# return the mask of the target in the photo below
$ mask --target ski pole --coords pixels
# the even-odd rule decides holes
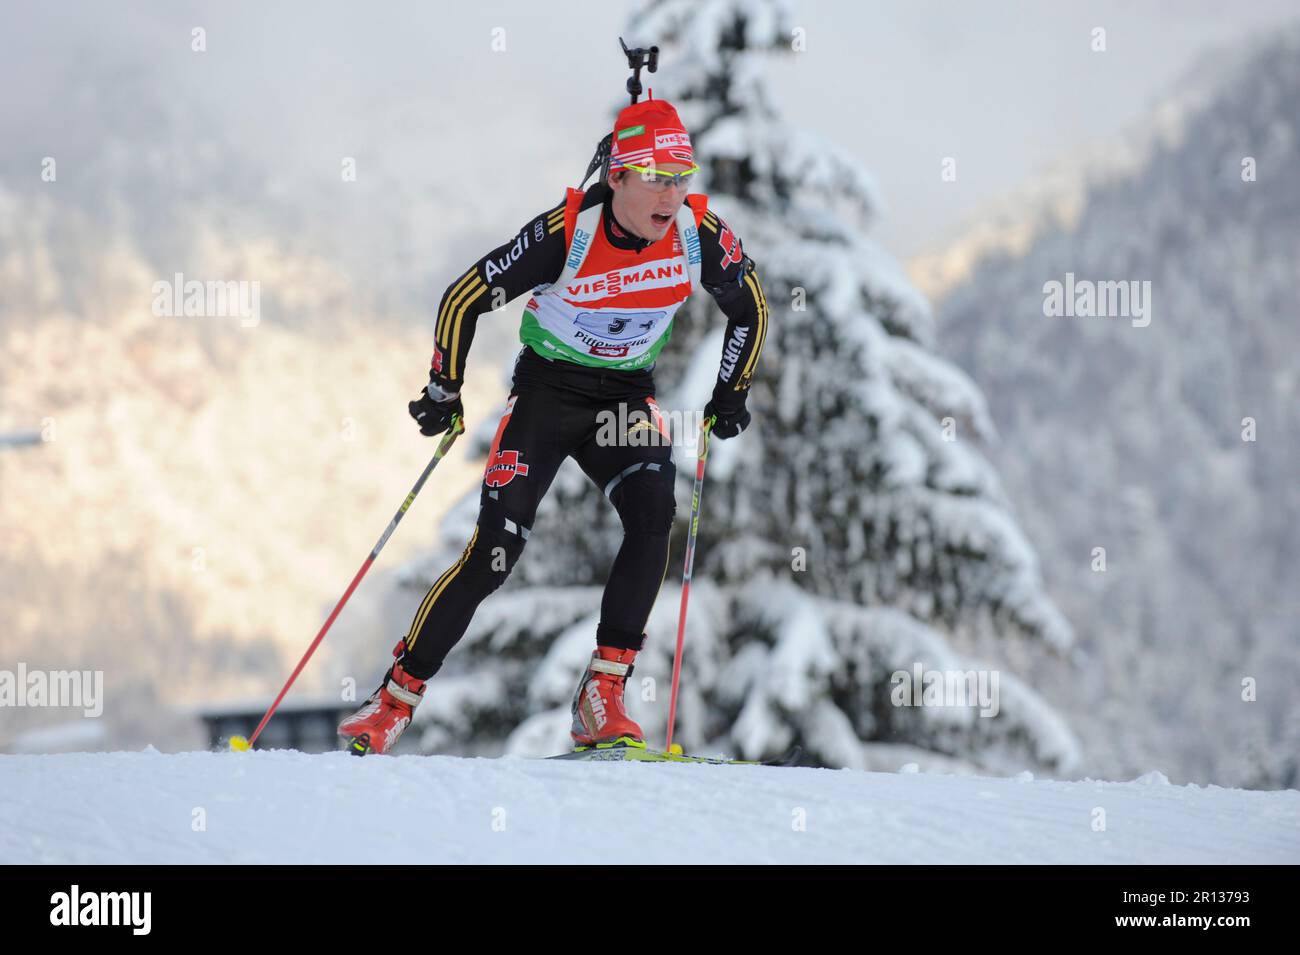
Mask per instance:
[[[432,458],[350,584],[276,698],[250,738],[235,736],[230,739],[230,749],[237,751],[250,750],[289,690],[361,580],[367,572],[434,469],[450,448],[458,435],[464,431],[463,419],[459,415],[454,415],[449,430],[442,439]]]
[[[686,548],[682,595],[673,670],[665,752],[672,752],[672,741],[683,651],[685,622],[686,618],[690,584],[692,577],[695,542],[697,537],[702,489],[710,430],[716,420],[715,415],[704,422],[701,432],[701,442],[692,494],[692,509]]]

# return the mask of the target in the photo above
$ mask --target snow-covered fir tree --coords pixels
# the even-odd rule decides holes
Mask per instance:
[[[865,234],[880,204],[875,185],[856,158],[782,120],[765,80],[771,58],[791,54],[795,28],[786,5],[752,0],[670,1],[643,9],[625,34],[630,43],[661,46],[660,66],[647,85],[676,105],[690,132],[711,206],[741,236],[766,291],[769,313],[763,357],[748,400],[755,421],[743,435],[710,444],[675,735],[688,750],[771,757],[798,743],[808,764],[894,770],[909,762],[931,769],[1068,772],[1078,759],[1077,743],[1063,721],[1029,687],[1005,671],[998,672],[996,713],[976,705],[897,705],[920,668],[919,699],[929,671],[977,671],[981,664],[954,648],[962,637],[1022,638],[1061,648],[1071,645],[1071,628],[1044,593],[1034,553],[1017,527],[995,474],[977,445],[994,434],[983,397],[966,374],[935,356],[932,312],[891,257]],[[542,503],[529,545],[506,585],[487,600],[415,713],[423,749],[541,754],[567,749],[570,699],[594,641],[601,591],[623,533],[615,511],[572,462],[567,462]],[[627,708],[657,746],[664,737],[696,449],[677,435],[678,512],[668,576],[647,626],[649,638],[628,687]],[[661,405],[670,412],[700,411],[720,367],[724,321],[711,300],[700,294],[678,312],[673,338],[655,369]],[[445,547],[406,573],[406,585],[422,593],[463,546],[478,512],[476,490],[444,522]],[[473,450],[485,451],[496,422],[484,422]]]

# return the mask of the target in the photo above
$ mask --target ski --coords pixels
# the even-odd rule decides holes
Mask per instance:
[[[607,748],[588,748],[545,758],[559,760],[691,763],[721,765],[790,766],[795,764],[801,752],[797,746],[782,756],[768,760],[743,760],[669,753],[636,746],[621,745]]]
[[[680,753],[668,753],[647,748],[643,743],[621,741],[582,747],[570,752],[540,758],[554,760],[643,762],[667,762],[724,765],[794,766],[802,753],[801,747],[795,746],[781,756],[765,760],[747,760],[687,755]],[[357,756],[370,755],[371,749],[368,733],[346,740],[341,740],[341,750]]]

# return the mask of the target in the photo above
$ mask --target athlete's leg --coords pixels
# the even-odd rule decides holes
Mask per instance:
[[[600,441],[600,432],[573,455],[583,469],[616,508],[624,530],[623,540],[604,588],[597,645],[637,650],[641,647],[644,627],[666,574],[670,534],[675,513],[674,474],[670,436],[652,396],[628,401],[625,418],[631,426],[612,443]],[[618,414],[617,404],[610,410]]]
[[[406,637],[402,665],[406,671],[424,680],[436,673],[449,651],[461,639],[481,601],[504,583],[524,549],[540,501],[570,449],[565,446],[560,407],[549,390],[531,387],[512,392],[489,453],[481,490],[479,519],[460,558],[435,581],[418,608]]]

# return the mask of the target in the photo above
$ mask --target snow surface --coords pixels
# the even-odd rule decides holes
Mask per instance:
[[[1029,773],[1003,778],[770,767],[552,762],[519,758],[481,759],[432,756],[354,758],[344,753],[308,755],[288,751],[162,754],[150,749],[137,753],[0,756],[0,863],[587,863],[1300,863],[1300,791],[1264,792],[1170,785],[1158,771],[1124,783],[1035,781]],[[1105,831],[1093,831],[1099,808],[1105,812]]]

